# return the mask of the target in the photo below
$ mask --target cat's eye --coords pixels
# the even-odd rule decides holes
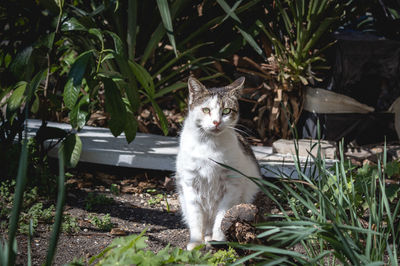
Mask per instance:
[[[203,113],[208,114],[210,113],[210,109],[208,108],[204,108],[202,109]]]
[[[222,110],[222,114],[224,115],[228,115],[231,111],[231,109],[229,108],[225,108]]]

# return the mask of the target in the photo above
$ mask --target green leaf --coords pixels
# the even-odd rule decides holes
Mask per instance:
[[[83,31],[87,31],[87,28],[80,23],[75,17],[73,17],[63,23],[61,27],[61,31],[77,31],[75,30]]]
[[[62,129],[55,127],[41,126],[37,132],[35,138],[36,139],[38,143],[43,143],[45,140],[50,139],[60,139],[64,138],[67,134],[67,132]]]
[[[65,171],[64,167],[65,163],[65,147],[66,149],[68,144],[64,142],[61,146],[58,153],[59,161],[59,173],[58,180],[57,203],[55,219],[49,243],[49,248],[48,246],[45,266],[51,266],[56,250],[57,244],[59,237],[61,229],[62,219],[65,202],[66,185],[65,184]],[[76,135],[76,143],[80,143],[80,138]],[[79,161],[80,151],[81,147],[79,147],[79,151],[78,159]],[[78,149],[74,149],[77,153]],[[79,146],[79,144],[74,145]]]
[[[36,92],[34,95],[35,99],[32,104],[31,109],[30,109],[32,113],[36,114],[37,113],[39,109],[40,101],[38,96]]]
[[[144,51],[141,59],[140,64],[143,65],[145,64],[152,53],[156,48],[162,39],[165,35],[165,30],[164,26],[161,22],[153,33]],[[177,0],[173,2],[170,10],[171,18],[174,18],[178,11],[182,9],[185,5],[190,4],[190,1],[182,0]]]
[[[232,8],[223,0],[217,0],[217,2],[221,7],[227,14],[227,15],[222,21],[223,23],[228,16],[230,17],[239,23],[242,23],[235,13],[234,11],[237,7],[243,1],[236,1],[236,2]]]
[[[387,163],[386,167],[385,168],[385,173],[389,176],[387,177],[392,177],[392,176],[400,173],[400,171],[399,162],[395,161]]]
[[[167,33],[167,35],[174,50],[175,55],[177,56],[177,52],[175,40],[173,32],[173,28],[171,16],[168,3],[168,0],[157,0],[157,4],[159,9],[162,20]]]
[[[39,71],[32,79],[29,84],[29,89],[27,92],[27,101],[30,102],[32,97],[34,96],[34,94],[42,81],[43,81],[47,73],[47,70],[43,69],[44,70]]]
[[[115,52],[119,55],[124,55],[124,47],[122,42],[119,36],[113,32],[109,31],[105,31],[105,33],[109,34],[112,38],[114,42]]]
[[[138,126],[138,123],[133,113],[127,108],[127,115],[126,120],[125,127],[124,131],[127,142],[130,143],[135,139]]]
[[[11,113],[15,111],[20,108],[21,104],[23,103],[26,98],[25,94],[26,88],[27,90],[28,83],[24,81],[20,81],[15,85],[14,90],[7,102],[7,113],[9,112]]]
[[[107,78],[102,80],[105,88],[106,106],[106,111],[110,113],[111,117],[109,123],[109,127],[111,131],[114,136],[119,136],[123,132],[125,128],[126,116],[126,110],[125,103],[123,102],[121,94],[117,86],[113,80]]]
[[[17,247],[17,243],[15,237],[18,225],[19,217],[20,217],[23,198],[24,191],[27,180],[28,156],[28,143],[26,139],[24,139],[22,147],[21,154],[19,158],[18,171],[16,180],[16,184],[14,196],[12,209],[10,219],[10,223],[8,237],[8,250],[5,251],[9,254],[4,255],[8,258],[8,265],[14,265],[16,255]],[[28,117],[25,118],[28,119]]]
[[[157,114],[158,118],[159,119],[161,128],[165,136],[166,135],[168,134],[168,123],[166,118],[164,114],[161,109],[155,101],[151,100],[152,105],[154,109]]]
[[[136,0],[132,0],[128,1],[128,11],[127,9],[128,16],[127,35],[127,39],[128,59],[134,62],[136,45],[137,27],[137,21],[138,1]]]
[[[398,198],[397,196],[400,191],[400,186],[396,184],[390,184],[385,187],[385,193],[389,201],[392,202],[397,198]]]
[[[73,109],[78,98],[80,90],[79,91],[79,87],[75,87],[73,84],[73,80],[71,79],[69,79],[66,84],[64,88],[63,99],[64,97],[64,102],[67,108],[68,108],[71,110]]]
[[[104,41],[102,33],[99,29],[95,28],[90,28],[88,32],[93,35],[94,35],[98,38],[101,43],[102,46],[100,47],[104,48]]]
[[[131,107],[134,112],[139,109],[139,107],[141,103],[139,98],[139,94],[136,81],[135,76],[132,70],[129,65],[128,60],[126,60],[126,58],[121,55],[115,54],[115,58],[118,65],[124,78],[127,80],[127,84],[125,90],[126,95],[129,101]]]
[[[78,98],[82,81],[87,68],[88,63],[92,55],[92,51],[86,51],[77,57],[77,58],[73,64],[70,71],[68,75],[68,79],[67,83],[64,88],[64,102],[67,108],[71,110],[73,109],[76,102]]]
[[[65,160],[66,166],[68,168],[73,168],[78,164],[82,149],[82,143],[80,137],[76,134],[70,134],[72,135],[68,135],[66,139],[62,142],[63,152]]]
[[[27,67],[30,61],[32,54],[33,50],[34,50],[32,46],[29,46],[22,51],[16,55],[15,59],[12,62],[10,68],[12,73],[21,80],[22,79],[27,79],[31,77],[28,77],[30,73],[29,72],[30,68]]]
[[[155,88],[153,80],[150,74],[140,65],[135,62],[128,61],[129,65],[130,66],[132,71],[139,82],[143,87],[148,95],[152,98],[154,97],[155,92]]]
[[[73,108],[70,112],[69,115],[71,126],[74,128],[79,128],[77,129],[83,128],[83,127],[86,123],[89,116],[88,108],[89,104],[89,95],[84,95],[79,101]]]
[[[264,58],[266,58],[265,57],[262,50],[252,36],[247,32],[242,29],[243,28],[237,27],[238,28],[240,32],[243,37],[255,51],[257,53]]]

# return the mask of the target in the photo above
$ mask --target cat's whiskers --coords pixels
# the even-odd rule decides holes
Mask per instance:
[[[242,128],[246,130],[250,131],[252,130],[248,127],[241,124],[237,124],[234,126]]]
[[[249,137],[250,135],[246,132],[242,130],[232,126],[227,126],[227,128],[233,129],[235,131],[239,133],[243,133],[245,135]]]

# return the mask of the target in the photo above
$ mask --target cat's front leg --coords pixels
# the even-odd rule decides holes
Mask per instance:
[[[217,241],[225,241],[226,239],[225,235],[224,234],[221,229],[221,224],[225,214],[231,207],[235,205],[240,203],[240,197],[237,196],[237,192],[235,188],[231,187],[230,190],[228,187],[227,191],[229,191],[224,196],[218,205],[218,208],[215,217],[212,233],[212,240]]]
[[[181,199],[181,203],[183,210],[183,214],[186,222],[189,228],[190,234],[190,239],[186,249],[191,250],[195,247],[203,243],[204,237],[204,215],[202,210],[198,202],[198,197],[192,187],[188,186],[183,186],[183,196]]]

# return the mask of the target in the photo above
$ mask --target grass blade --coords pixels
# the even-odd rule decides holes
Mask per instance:
[[[128,2],[128,11],[127,9],[128,14],[127,35],[127,40],[128,58],[130,61],[134,61],[136,44],[137,26],[137,11],[138,1],[136,0],[131,0],[129,1]]]
[[[58,152],[59,164],[58,189],[57,203],[55,220],[50,241],[49,248],[47,253],[45,265],[47,266],[51,266],[56,250],[59,237],[61,229],[63,210],[65,202],[65,194],[66,190],[64,182],[65,181],[64,164],[64,148],[62,144]]]
[[[18,225],[19,218],[21,210],[23,195],[26,183],[26,178],[28,162],[28,149],[26,136],[23,141],[21,154],[19,160],[19,164],[17,178],[15,193],[13,202],[14,202],[11,214],[10,220],[9,235],[9,239],[7,257],[7,261],[9,266],[14,265],[16,256],[16,244],[15,237]]]
[[[28,257],[27,258],[27,265],[30,266],[32,265],[32,252],[31,245],[33,234],[34,232],[32,219],[30,219],[29,222],[28,243],[26,244],[28,245],[27,250],[28,248],[27,253]]]
[[[170,10],[169,9],[168,1],[166,0],[157,0],[157,4],[159,9],[162,20],[167,33],[167,35],[174,50],[175,55],[178,56],[176,46],[175,40],[173,32],[173,28]]]

